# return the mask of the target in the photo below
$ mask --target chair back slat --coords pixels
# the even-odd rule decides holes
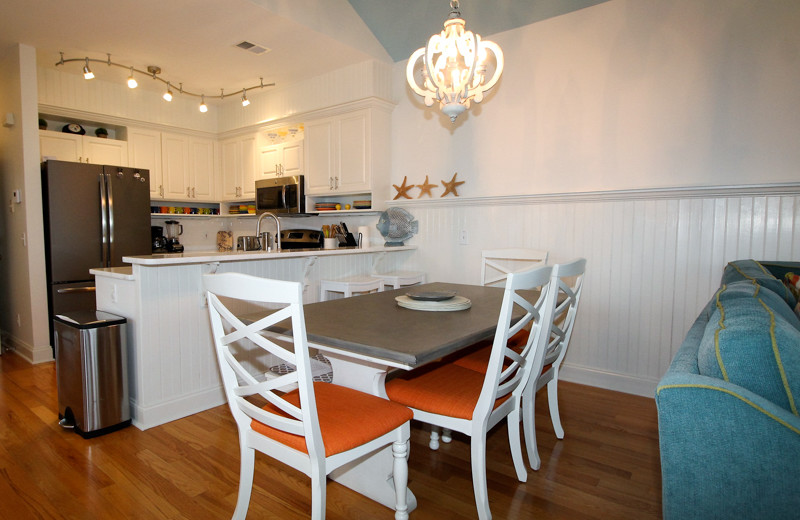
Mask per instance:
[[[485,380],[478,403],[473,414],[473,422],[483,416],[488,417],[494,407],[495,401],[512,393],[521,394],[530,373],[530,366],[536,354],[543,350],[545,336],[541,331],[552,315],[552,302],[550,278],[552,268],[548,266],[540,266],[525,271],[509,274],[506,281],[505,290]],[[524,327],[529,327],[530,331],[527,342],[520,353],[508,346],[508,339]],[[526,314],[514,324],[511,323],[515,306],[519,306],[526,310]],[[521,295],[519,291],[531,291],[539,288],[539,294],[535,302],[528,300]]]
[[[550,330],[550,336],[546,353],[546,358],[543,364],[547,364],[562,361],[571,337],[582,291],[586,260],[582,258],[564,264],[560,264],[554,267],[551,277],[556,291],[556,298],[562,300],[555,308],[553,314],[553,323]]]
[[[275,429],[295,435],[304,436],[309,457],[324,456],[325,451],[319,429],[302,304],[302,287],[301,283],[266,279],[237,273],[205,274],[203,280],[206,288],[213,335],[223,382],[233,416],[241,426],[253,419]],[[273,379],[259,380],[244,367],[231,347],[235,345],[240,349],[259,349],[295,366],[296,370]],[[247,325],[237,317],[220,298],[263,304],[275,305],[281,307],[256,321]],[[298,386],[300,402],[299,408],[283,399],[281,389],[294,384]],[[268,332],[268,328],[287,319],[291,320],[290,332],[281,336]],[[247,399],[259,395],[281,412],[265,410]]]

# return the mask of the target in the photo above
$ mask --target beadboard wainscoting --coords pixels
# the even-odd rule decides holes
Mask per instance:
[[[800,185],[647,190],[483,199],[444,199],[390,204],[408,209],[420,223],[420,230],[412,242],[419,247],[414,260],[428,272],[429,280],[479,284],[481,250],[510,247],[547,248],[552,264],[583,256],[588,259],[583,299],[561,376],[566,380],[652,397],[657,382],[665,372],[695,317],[714,293],[726,263],[737,259],[800,260]],[[467,230],[467,245],[459,244],[460,231]]]

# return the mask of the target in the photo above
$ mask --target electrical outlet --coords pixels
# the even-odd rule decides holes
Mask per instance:
[[[466,229],[462,229],[459,234],[459,244],[462,245],[468,245],[469,243],[469,239],[468,232]]]

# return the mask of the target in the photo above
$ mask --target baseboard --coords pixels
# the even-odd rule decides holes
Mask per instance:
[[[132,400],[131,402],[132,424],[141,430],[144,430],[216,407],[227,402],[223,389],[221,385],[212,388],[159,403],[155,405],[144,407]]]
[[[13,352],[32,364],[39,364],[54,361],[53,352],[50,345],[35,347],[7,332],[3,332],[3,346],[9,348],[3,352]]]
[[[621,374],[578,365],[572,365],[565,363],[561,368],[559,376],[561,380],[637,395],[645,397],[654,398],[656,388],[658,380],[638,377],[627,374]]]

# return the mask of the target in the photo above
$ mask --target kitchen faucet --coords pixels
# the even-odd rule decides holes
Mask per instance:
[[[276,247],[276,252],[281,252],[281,230],[280,223],[278,217],[274,214],[270,212],[263,212],[258,217],[256,233],[261,244],[261,250],[265,251],[268,245],[264,242],[267,242],[261,234],[260,230],[262,219],[266,216],[272,217],[276,224],[276,237],[275,241]]]

